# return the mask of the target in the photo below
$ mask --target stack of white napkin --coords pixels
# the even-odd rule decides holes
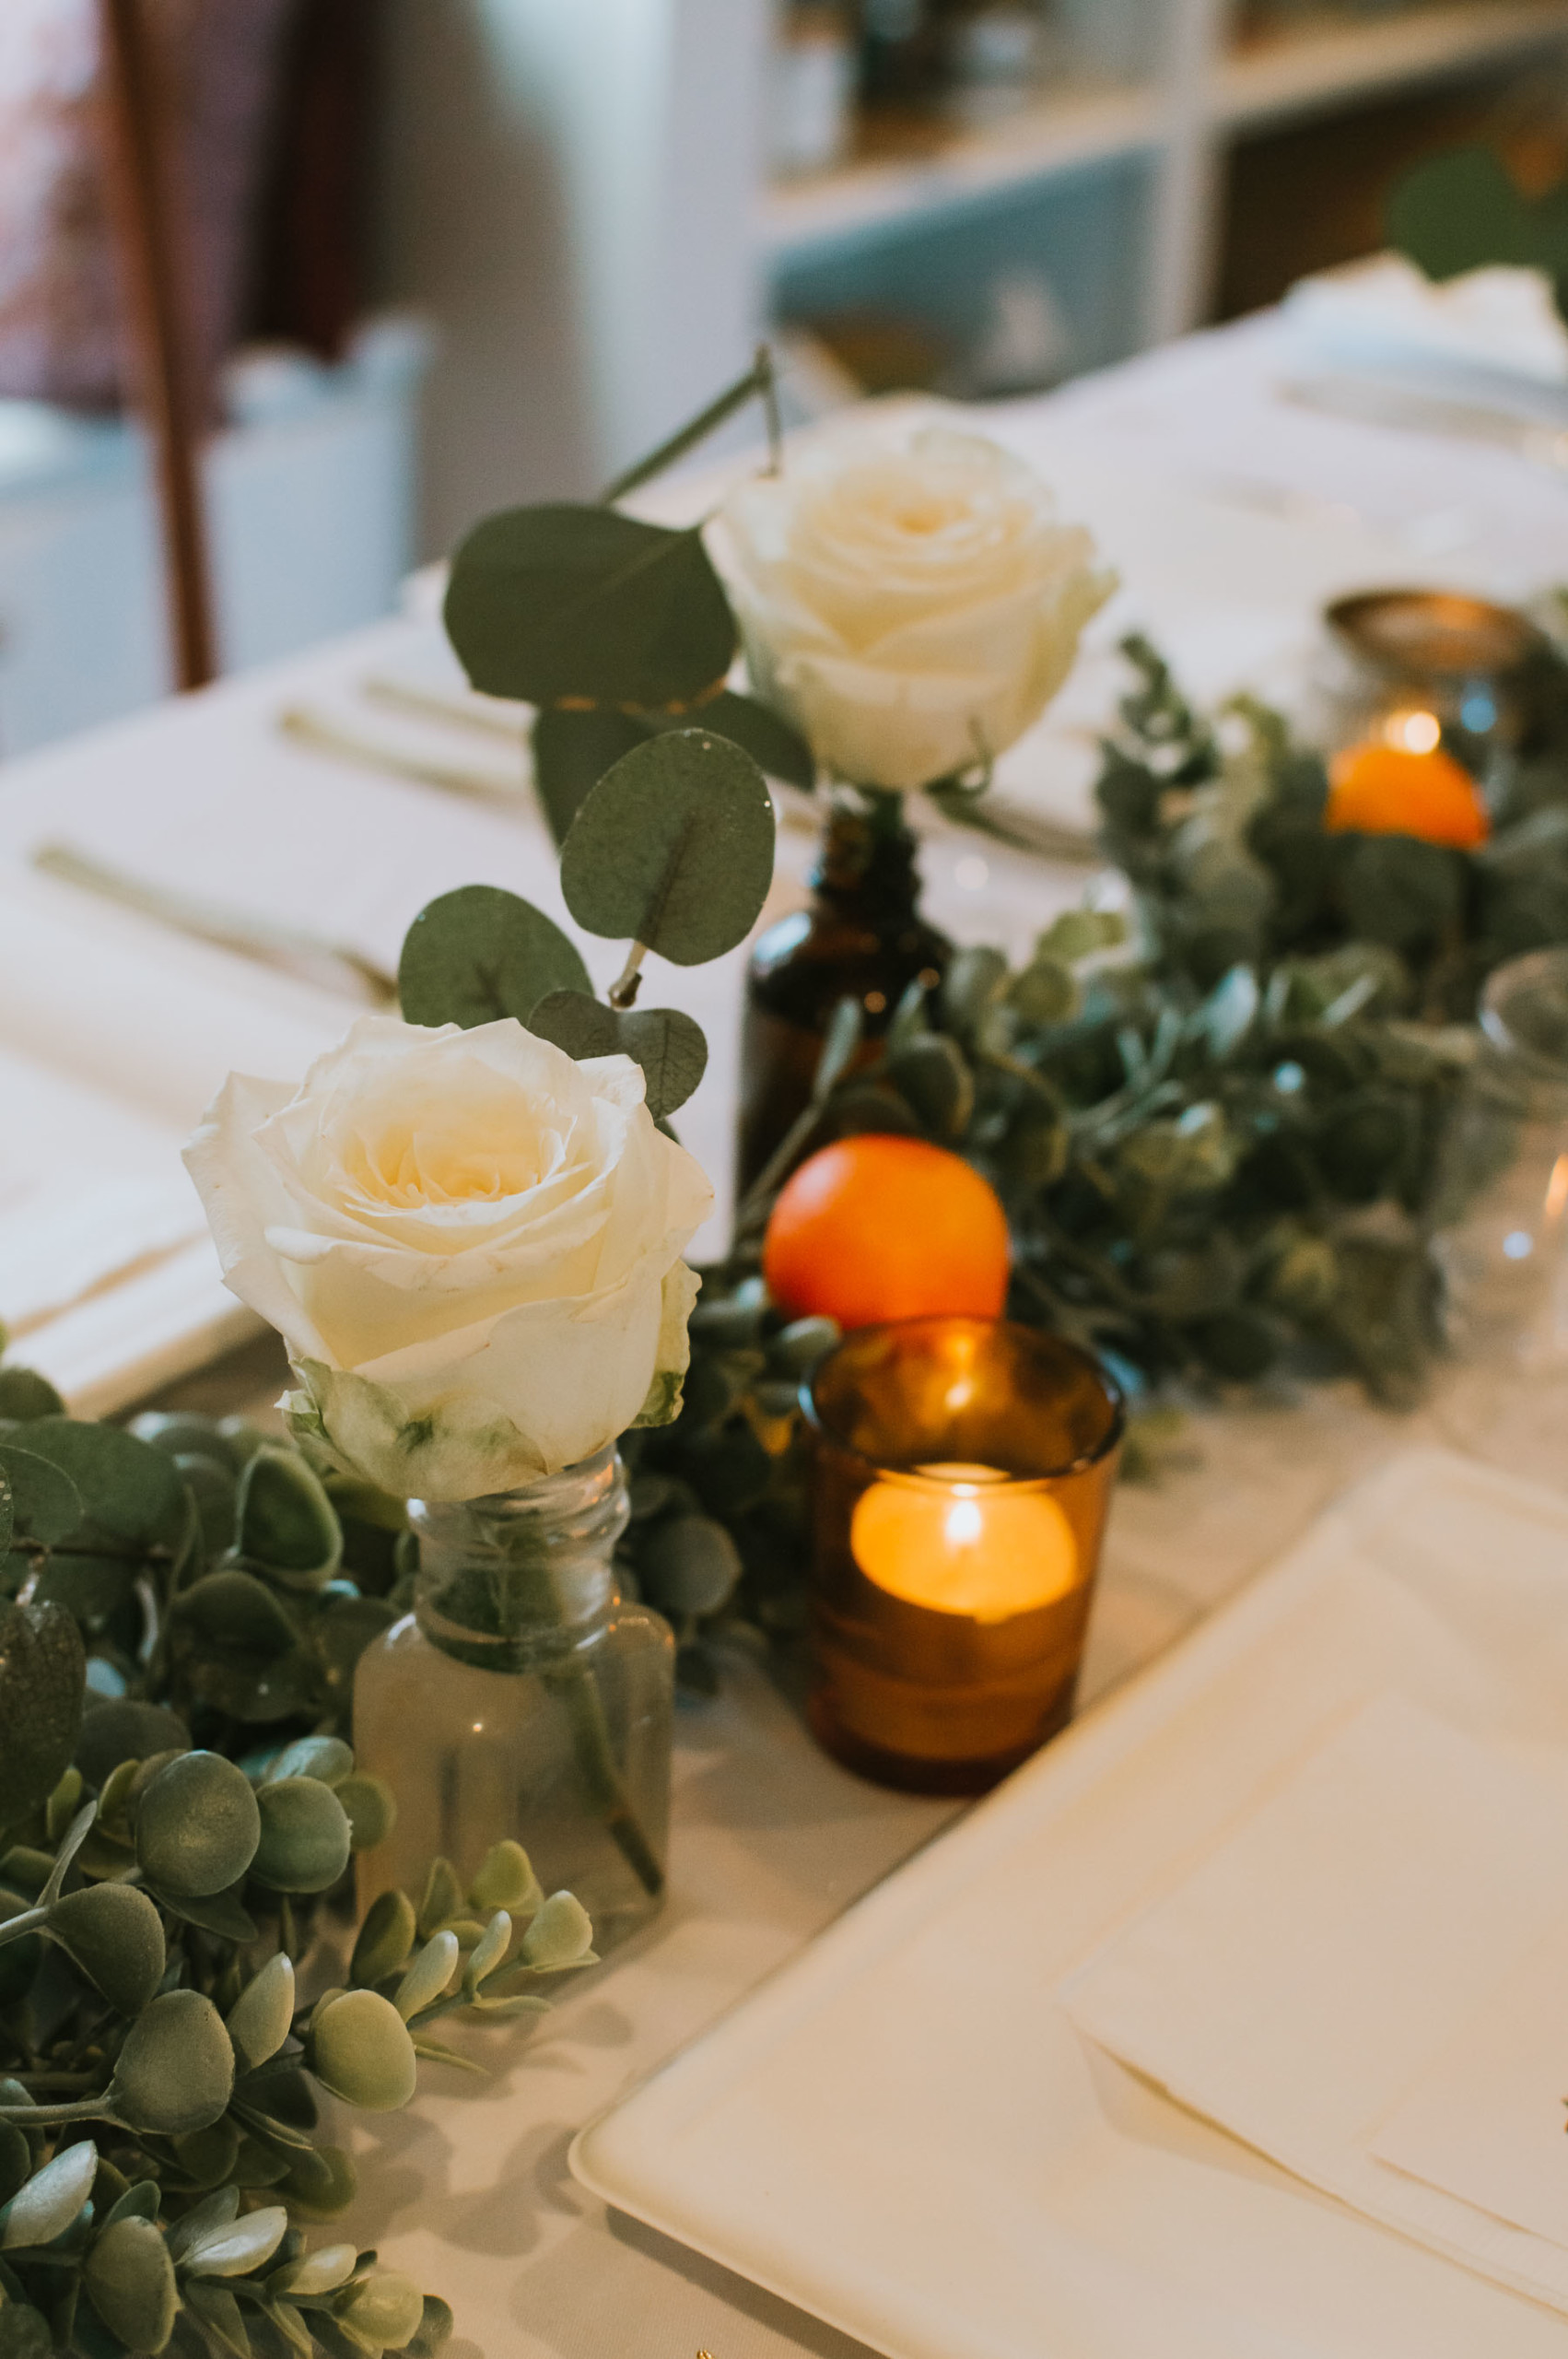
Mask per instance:
[[[1176,2099],[1316,2187],[1485,2275],[1568,2312],[1568,1755],[1524,1752],[1462,1733],[1392,1694],[1362,1708],[1257,1804],[1196,1871],[1103,1948],[1068,1984],[1062,2000],[1078,2030]]]

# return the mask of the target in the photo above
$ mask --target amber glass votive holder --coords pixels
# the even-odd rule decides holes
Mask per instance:
[[[933,1795],[985,1792],[1065,1725],[1072,1708],[1095,1575],[1125,1422],[1117,1384],[1090,1355],[1060,1338],[1006,1321],[949,1316],[856,1330],[819,1364],[802,1394],[813,1438],[810,1721],[821,1744],[846,1766],[881,1783]]]

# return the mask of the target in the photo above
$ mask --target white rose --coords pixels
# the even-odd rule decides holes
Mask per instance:
[[[1090,534],[1057,522],[1052,492],[1024,464],[989,440],[941,426],[856,426],[809,442],[784,475],[750,481],[727,501],[717,548],[738,615],[755,692],[793,719],[825,767],[853,785],[918,789],[1000,754],[1036,720],[1071,669],[1082,628],[1114,588],[1114,578],[1095,566]]]
[[[230,1289],[282,1333],[306,1392],[289,1397],[298,1430],[319,1433],[344,1464],[392,1494],[454,1500],[503,1490],[591,1456],[640,1417],[659,1423],[674,1413],[688,1356],[686,1320],[699,1284],[679,1255],[711,1205],[711,1190],[695,1159],[658,1131],[645,1105],[642,1072],[624,1055],[577,1062],[514,1020],[429,1030],[371,1015],[293,1086],[231,1075],[186,1151]]]

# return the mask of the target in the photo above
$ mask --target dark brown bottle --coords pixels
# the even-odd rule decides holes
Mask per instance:
[[[756,945],[748,970],[742,1042],[736,1200],[743,1197],[807,1104],[832,1012],[846,996],[859,1000],[864,1013],[868,1062],[911,981],[937,985],[954,951],[947,938],[919,917],[917,839],[900,819],[873,818],[842,806],[835,810],[825,834],[811,906],[773,925]]]

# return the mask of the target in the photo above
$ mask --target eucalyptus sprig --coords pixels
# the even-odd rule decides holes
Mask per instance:
[[[314,1736],[264,1751],[248,1767],[198,1748],[168,1708],[124,1698],[87,1702],[82,1636],[61,1602],[0,1604],[0,1798],[7,1825],[0,1843],[0,2351],[34,2359],[50,2351],[103,2359],[175,2349],[237,2359],[287,2351],[354,2359],[401,2349],[428,2359],[451,2329],[448,2306],[346,2243],[308,2249],[288,2212],[329,2219],[352,2201],[357,2174],[346,2151],[318,2137],[319,2091],[372,2112],[400,2108],[415,2093],[418,2059],[466,2061],[428,2035],[452,2012],[497,2021],[542,2009],[539,1978],[593,1960],[589,1922],[571,1895],[544,1895],[525,1853],[509,1839],[494,1846],[466,1893],[448,1862],[434,1861],[419,1907],[399,1891],[383,1892],[361,1927],[344,1981],[303,2001],[295,1967],[312,1950],[316,1903],[340,1882],[350,1857],[390,1831],[392,1799],[336,1736]]]

